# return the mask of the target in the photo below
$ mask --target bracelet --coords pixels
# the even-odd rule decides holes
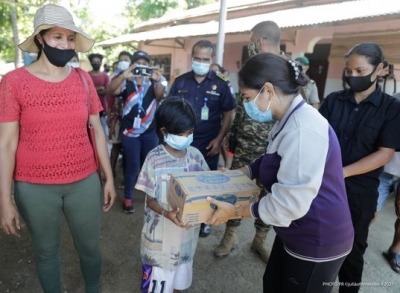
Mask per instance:
[[[240,210],[242,206],[240,205],[235,205],[234,208],[235,217],[238,218],[243,218],[240,213]]]
[[[163,210],[161,214],[164,218],[165,217],[165,213],[168,211],[164,209]]]

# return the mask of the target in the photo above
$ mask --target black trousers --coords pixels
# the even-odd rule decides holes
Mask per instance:
[[[343,284],[338,291],[341,293],[355,293],[359,291],[361,282],[364,263],[364,255],[368,245],[367,242],[369,227],[375,213],[377,204],[377,193],[367,194],[354,194],[347,191],[352,220],[355,234],[355,236],[352,250],[345,260],[339,272],[339,281]]]
[[[285,251],[284,246],[280,238],[276,236],[264,275],[263,280],[263,293],[330,293],[336,284],[335,281],[339,270],[345,258],[345,257],[336,260],[325,262],[314,262],[302,260],[294,257],[290,255]]]

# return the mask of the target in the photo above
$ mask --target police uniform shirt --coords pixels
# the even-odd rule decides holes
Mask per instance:
[[[213,139],[218,135],[221,127],[223,113],[230,111],[236,108],[236,100],[232,95],[228,78],[224,75],[210,70],[205,79],[199,84],[195,79],[193,71],[188,72],[176,78],[176,79],[171,87],[168,97],[176,96],[184,98],[194,107],[198,119],[198,123],[194,133],[195,139],[209,138]],[[208,108],[208,120],[201,120],[201,114],[202,108],[206,105]]]
[[[341,146],[343,166],[351,164],[375,152],[380,147],[400,149],[400,136],[397,134],[400,123],[400,101],[384,92],[378,87],[373,93],[360,103],[356,102],[353,92],[349,90],[335,92],[327,96],[320,108],[320,112],[329,122],[335,131]],[[377,196],[377,188],[379,184],[379,176],[383,168],[379,168],[366,173],[346,178],[346,185],[349,191],[359,194],[373,194]]]

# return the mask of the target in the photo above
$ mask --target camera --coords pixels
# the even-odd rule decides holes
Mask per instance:
[[[153,69],[151,67],[139,65],[135,67],[132,72],[134,75],[141,76],[151,76],[153,72]]]

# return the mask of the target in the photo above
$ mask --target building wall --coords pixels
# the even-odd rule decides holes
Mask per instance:
[[[400,19],[384,19],[377,21],[373,21],[367,20],[362,23],[350,23],[346,25],[340,25],[318,26],[310,28],[299,29],[295,31],[288,29],[282,29],[282,43],[286,45],[286,51],[291,53],[293,58],[308,53],[312,53],[316,43],[330,43],[335,42],[335,46],[340,46],[341,39],[335,37],[336,35],[357,34],[363,35],[365,41],[369,41],[369,34],[373,39],[375,35],[385,36],[385,32],[396,31],[400,31]],[[193,45],[200,39],[207,39],[214,43],[217,43],[217,36],[209,36],[204,37],[188,38],[184,40],[184,46],[182,47],[173,40],[154,42],[150,44],[141,44],[141,49],[147,51],[150,55],[171,54],[171,81],[177,76],[191,70],[191,50]],[[237,73],[241,66],[242,51],[249,41],[249,33],[240,33],[242,34],[229,35],[225,36],[223,66],[229,71],[232,85],[237,92]],[[341,56],[329,57],[329,66],[324,93],[324,97],[330,92],[342,89],[342,84],[341,79],[344,62]],[[387,92],[392,92],[394,87],[392,79],[387,82]],[[395,79],[400,81],[400,71],[395,70]],[[395,64],[395,69],[400,69],[400,64]],[[400,84],[397,83],[398,92],[400,90]],[[391,38],[389,34],[387,38]]]

